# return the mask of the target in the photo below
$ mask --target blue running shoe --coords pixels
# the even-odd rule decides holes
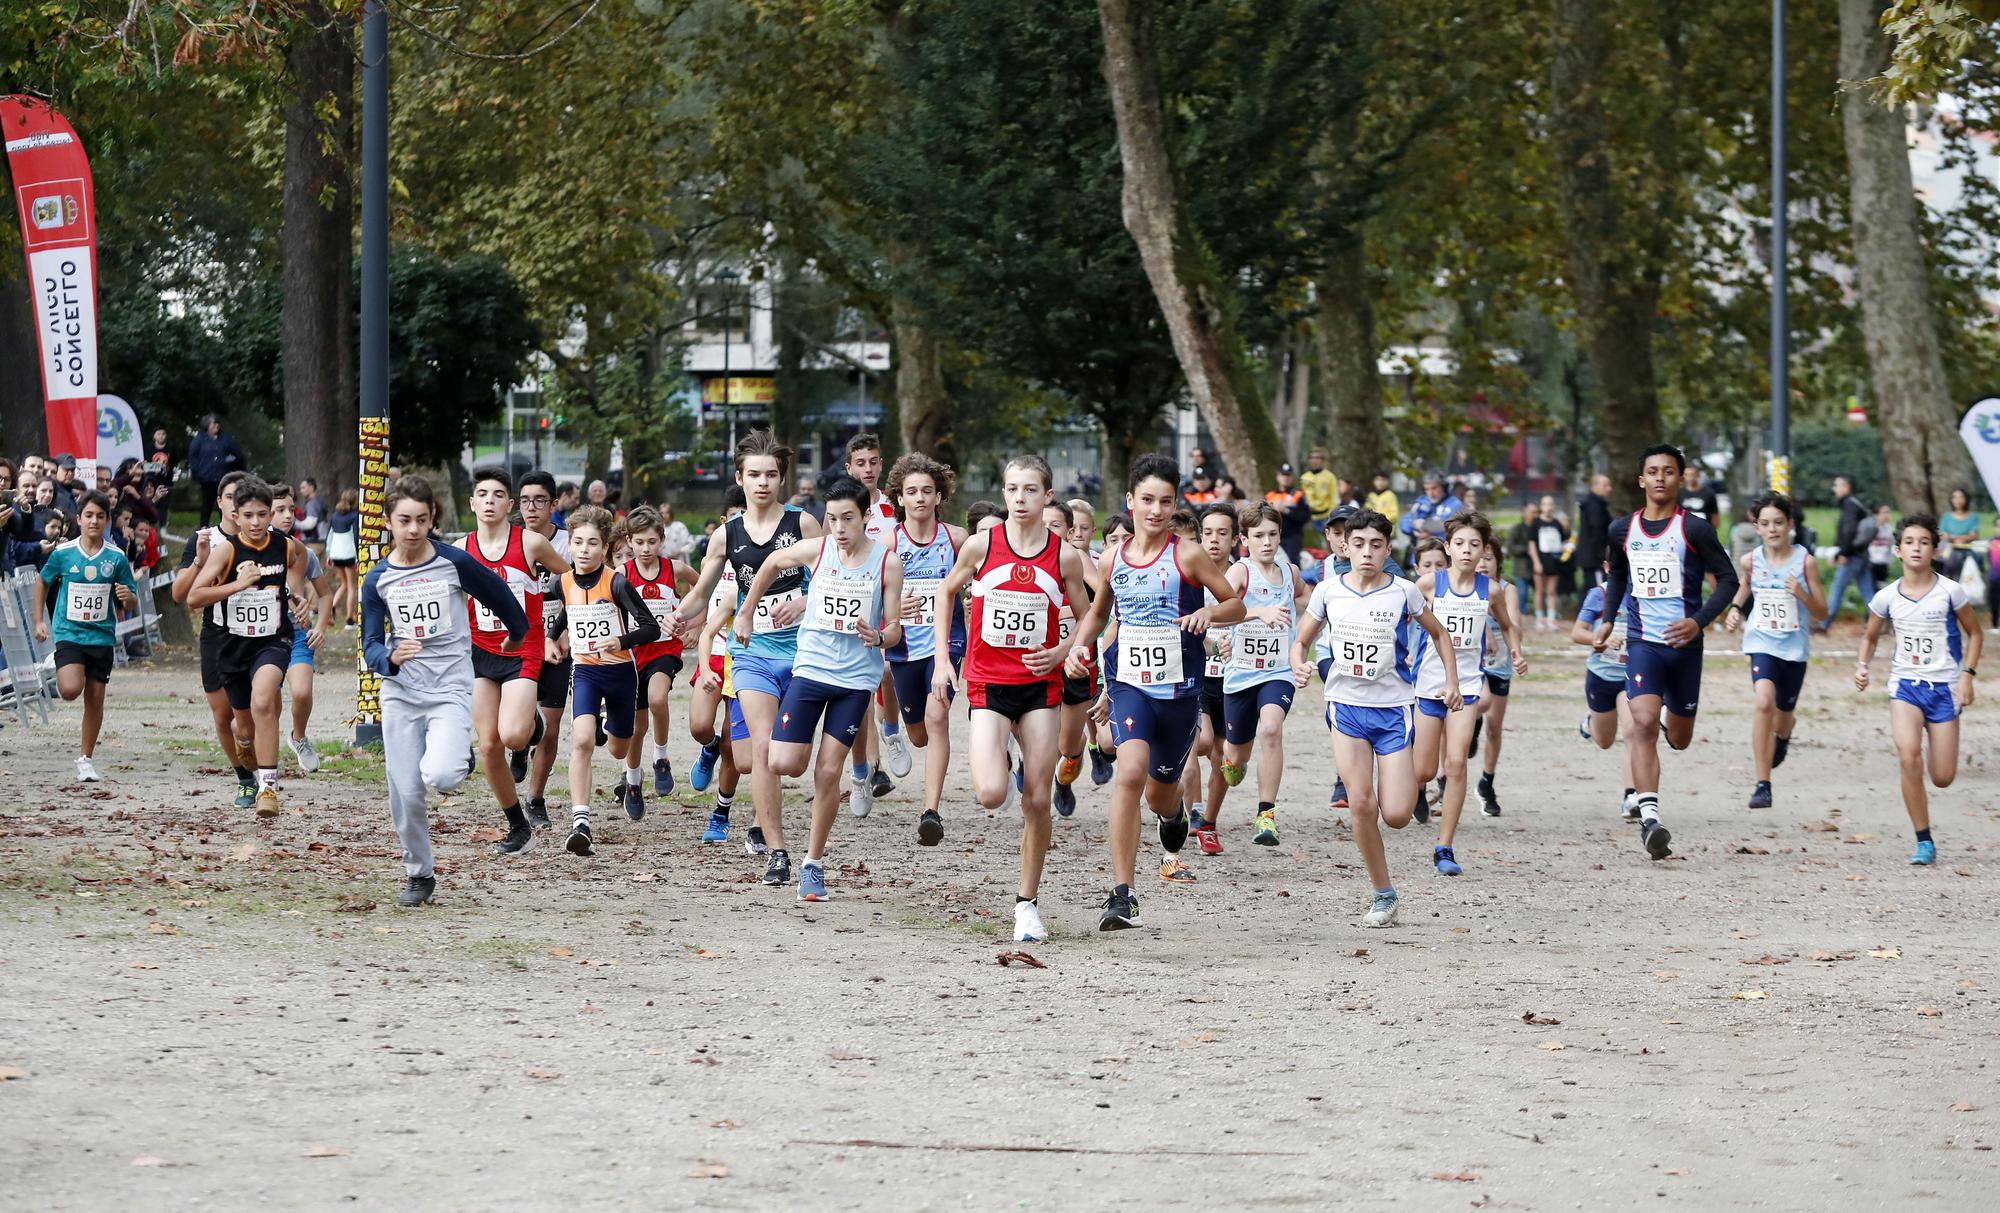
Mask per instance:
[[[1189,812],[1190,828],[1191,832],[1198,833],[1206,828],[1207,824],[1203,812],[1190,807]]]
[[[1931,840],[1919,840],[1910,858],[1909,863],[1915,866],[1929,866],[1934,864],[1937,853],[1935,843]]]
[[[1748,802],[1748,808],[1771,808],[1773,803],[1772,786],[1770,781],[1757,781]]]
[[[1457,876],[1462,874],[1462,868],[1455,860],[1453,849],[1449,847],[1437,846],[1434,850],[1434,863],[1437,873],[1442,876]]]
[[[695,791],[705,791],[710,785],[719,756],[719,743],[713,743],[702,748],[690,775],[690,784]]]
[[[1115,771],[1114,759],[1093,745],[1090,750],[1091,769],[1091,778],[1094,786],[1103,786],[1113,778]]]
[[[1014,786],[1017,792],[1024,791],[1024,763],[1019,764],[1013,764],[1013,778]]]
[[[1055,783],[1052,793],[1052,805],[1058,815],[1065,818],[1072,816],[1076,810],[1077,803],[1073,787],[1067,784]]]
[[[822,864],[808,861],[800,867],[797,889],[797,900],[801,902],[822,902],[831,899],[827,889]]]
[[[638,783],[627,782],[623,784],[621,796],[622,802],[629,819],[636,822],[644,817],[646,806],[642,788]]]
[[[729,814],[719,811],[712,811],[700,839],[703,843],[717,843],[726,841],[729,835],[730,819]]]
[[[1349,807],[1347,793],[1343,780],[1337,777],[1336,783],[1330,799],[1330,808],[1337,809]]]
[[[663,797],[671,793],[676,784],[669,759],[659,758],[654,761],[653,766],[655,795]]]

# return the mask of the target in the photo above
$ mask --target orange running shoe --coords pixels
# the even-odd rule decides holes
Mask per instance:
[[[1082,765],[1082,755],[1072,756],[1065,755],[1061,757],[1056,774],[1056,782],[1061,785],[1068,786],[1074,783],[1081,773]]]

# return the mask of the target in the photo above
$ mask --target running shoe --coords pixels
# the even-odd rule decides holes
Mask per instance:
[[[895,778],[900,779],[908,775],[914,764],[904,732],[898,731],[894,733],[885,733],[882,739],[882,749],[889,771]]]
[[[1772,759],[1773,770],[1783,764],[1788,753],[1790,738],[1786,736],[1774,734],[1774,747]]]
[[[1933,840],[1918,840],[1908,863],[1914,866],[1929,866],[1935,863],[1937,851]]]
[[[870,815],[873,806],[874,794],[871,778],[861,775],[853,775],[850,779],[850,802],[851,810],[855,818],[864,819]]]
[[[1330,809],[1344,809],[1349,807],[1348,798],[1343,779],[1337,778],[1330,800]]]
[[[1052,801],[1054,809],[1059,816],[1066,818],[1074,815],[1077,805],[1074,789],[1071,785],[1058,780],[1052,791]]]
[[[644,817],[646,806],[643,790],[640,784],[628,781],[622,785],[621,794],[622,803],[629,819],[636,822]]]
[[[1188,813],[1191,832],[1199,833],[1207,824],[1201,805],[1197,805],[1189,809]]]
[[[717,843],[726,841],[729,835],[730,815],[720,811],[713,811],[709,814],[705,828],[699,839],[704,843]]]
[[[537,830],[548,829],[551,825],[551,820],[548,814],[545,798],[537,796],[528,798],[525,802],[524,807],[530,826]]]
[[[1190,830],[1191,823],[1184,803],[1174,818],[1159,818],[1159,840],[1163,849],[1170,853],[1178,853],[1184,846]]]
[[[1591,732],[1588,725],[1588,718],[1580,718],[1577,728],[1580,737],[1587,741],[1594,741],[1594,737]],[[1469,753],[1467,757],[1472,757]]]
[[[1218,831],[1212,827],[1196,830],[1195,835],[1199,848],[1204,855],[1220,855],[1223,850]]]
[[[314,745],[308,738],[291,739],[290,745],[301,771],[305,773],[316,773],[320,767],[320,758]]]
[[[1245,774],[1245,767],[1225,761],[1221,763],[1221,771],[1226,785],[1231,787],[1240,786]]]
[[[871,772],[870,787],[873,797],[877,799],[885,797],[894,790],[894,785],[891,781],[887,772],[880,767],[874,767]]]
[[[1449,847],[1437,846],[1434,850],[1434,865],[1438,875],[1445,876],[1457,876],[1462,874],[1462,867],[1456,862],[1453,849]]]
[[[918,843],[923,846],[936,846],[944,839],[945,831],[941,816],[936,809],[926,809],[921,815],[917,833]]]
[[[807,861],[801,866],[797,888],[797,900],[801,902],[821,902],[831,899],[826,886],[823,865],[812,861]]]
[[[1167,854],[1162,860],[1159,869],[1159,879],[1164,882],[1175,883],[1194,883],[1197,878],[1193,870],[1182,864],[1177,854]]]
[[[791,868],[788,852],[780,848],[769,852],[766,870],[762,879],[764,885],[778,887],[791,882]]]
[[[1009,775],[1005,782],[1004,800],[999,810],[1004,813],[1011,813],[1016,809],[1022,785],[1019,768],[1009,759]]]
[[[1748,808],[1771,808],[1773,804],[1772,785],[1770,781],[1758,781],[1755,785],[1748,801]]]
[[[260,818],[275,818],[281,811],[278,793],[274,787],[268,787],[259,791],[255,798],[255,813]]]
[[[675,782],[670,760],[658,757],[653,764],[654,786],[655,795],[663,797],[668,795],[674,790]]]
[[[589,821],[579,820],[574,823],[565,845],[570,853],[580,856],[589,856],[593,854],[593,837]]]
[[[1475,719],[1474,729],[1470,739],[1468,750],[1468,759],[1477,757],[1484,720],[1483,716]]]
[[[1060,759],[1055,778],[1057,785],[1066,786],[1074,783],[1081,773],[1082,755],[1073,756],[1063,755]]]
[[[1496,794],[1493,783],[1487,778],[1482,778],[1476,786],[1481,801],[1482,811],[1486,816],[1495,817],[1502,815],[1502,810]]]
[[[1112,779],[1115,771],[1115,765],[1113,757],[1104,753],[1101,749],[1094,746],[1090,748],[1090,757],[1092,768],[1091,778],[1094,786],[1103,786]]]
[[[506,837],[492,847],[493,854],[509,857],[520,855],[532,850],[535,844],[534,830],[523,820],[522,824],[511,827]]]
[[[1396,922],[1399,906],[1399,896],[1394,889],[1375,891],[1371,906],[1364,916],[1361,925],[1368,928],[1385,928]]]
[[[1642,845],[1653,860],[1664,860],[1672,854],[1670,847],[1671,833],[1658,819],[1642,823],[1641,832]]]
[[[1264,846],[1279,846],[1280,836],[1274,813],[1270,812],[1260,812],[1256,817],[1253,838],[1253,844]]]
[[[746,852],[752,856],[765,855],[769,850],[761,827],[752,825],[747,832],[746,841]]]
[[[525,781],[528,776],[530,749],[509,749],[508,754],[508,764],[511,777],[518,784]]]
[[[600,712],[600,719],[595,732],[595,744],[598,749],[604,749],[608,744],[609,736],[603,725]]]
[[[1629,794],[1624,797],[1622,804],[1622,813],[1624,820],[1629,822],[1641,820],[1641,812],[1635,794]]]
[[[1139,903],[1130,886],[1121,885],[1114,888],[1107,897],[1101,915],[1099,928],[1101,932],[1117,931],[1141,926]]]
[[[1427,794],[1421,790],[1413,810],[1413,816],[1415,821],[1420,824],[1428,823],[1431,817],[1431,807]]]
[[[257,789],[254,782],[246,782],[240,781],[234,803],[234,807],[238,809],[249,809],[255,807],[257,800]]]
[[[1015,921],[1013,938],[1014,942],[1039,942],[1047,939],[1047,932],[1039,914],[1038,905],[1033,901],[1016,901],[1014,917]]]
[[[405,889],[399,894],[398,904],[403,907],[417,907],[433,901],[436,885],[435,875],[430,876],[408,876]]]
[[[90,758],[86,756],[78,756],[74,761],[76,777],[79,782],[100,782],[101,778]]]
[[[702,748],[690,775],[690,783],[695,791],[705,791],[711,782],[720,752],[720,744],[718,740]]]

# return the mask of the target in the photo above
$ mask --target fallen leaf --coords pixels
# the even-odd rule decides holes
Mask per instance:
[[[1932,1006],[1921,1006],[1915,1009],[1915,1014],[1920,1017],[1933,1018],[1938,1018],[1942,1017],[1942,1012],[1939,1008]]]
[[[1970,1102],[1962,1100],[1951,1104],[1948,1110],[1961,1113],[1977,1111],[1978,1107]]]
[[[1559,1019],[1546,1016],[1538,1016],[1531,1010],[1522,1012],[1521,1022],[1533,1026],[1554,1026],[1562,1023]]]
[[[257,853],[257,846],[253,843],[243,843],[232,849],[227,858],[228,862],[247,862]]]
[[[1839,833],[1839,825],[1829,821],[1822,820],[1808,824],[1804,827],[1807,832],[1822,833]]]
[[[367,913],[373,911],[376,907],[376,903],[358,895],[351,894],[342,898],[334,907],[334,911],[340,913]]]
[[[1433,1174],[1433,1180],[1445,1182],[1477,1182],[1480,1178],[1479,1174],[1467,1172],[1449,1172],[1441,1171]]]
[[[1369,956],[1369,949],[1363,948],[1357,948],[1348,951],[1346,955],[1351,958],[1363,958]]]
[[[496,827],[474,830],[469,837],[469,841],[475,844],[493,843],[503,841],[506,836],[504,832]]]
[[[1568,1048],[1566,1043],[1558,1041],[1546,1041],[1537,1046],[1538,1048],[1548,1051],[1562,1051]]]
[[[1760,990],[1744,990],[1733,993],[1732,998],[1738,1000],[1761,1000],[1770,998],[1768,992]]]
[[[720,1179],[728,1177],[730,1173],[729,1167],[722,1163],[702,1161],[697,1163],[688,1173],[689,1178],[702,1179]]]
[[[711,1122],[710,1121],[709,1128],[731,1130],[741,1127],[739,1123],[727,1118]]]
[[[1690,1173],[1688,1168],[1667,1168],[1662,1171],[1663,1175],[1674,1176],[1684,1176]]]
[[[1036,969],[1045,969],[1046,965],[1031,954],[1024,951],[1000,952],[996,957],[996,962],[1004,968],[1014,963],[1020,963]]]
[[[634,883],[648,883],[657,881],[659,877],[657,872],[649,871],[641,871],[631,875],[629,879]]]
[[[1900,952],[1898,948],[1893,947],[1877,950],[1872,950],[1867,953],[1869,957],[1892,960],[1900,958]]]
[[[181,933],[179,928],[175,924],[168,922],[155,921],[147,924],[150,933],[166,935],[177,935]]]
[[[18,1068],[0,1066],[0,1082],[11,1081],[27,1077],[27,1072]]]
[[[529,1077],[540,1080],[553,1080],[561,1077],[561,1072],[543,1069],[533,1069],[526,1072]]]
[[[830,1054],[831,1059],[837,1061],[875,1060],[870,1056],[846,1050],[833,1050]]]
[[[573,950],[566,947],[557,947],[547,949],[547,953],[553,957],[562,958],[568,958],[574,955]]]
[[[322,1145],[314,1145],[304,1152],[303,1157],[310,1158],[324,1158],[341,1157],[345,1155],[344,1151],[330,1146]]]
[[[1662,981],[1678,979],[1681,975],[1680,971],[1664,970],[1659,970],[1654,973],[1655,978]]]
[[[1791,963],[1789,958],[1778,957],[1770,954],[1765,954],[1757,957],[1742,959],[1739,963],[1747,965],[1770,966],[1784,965]]]

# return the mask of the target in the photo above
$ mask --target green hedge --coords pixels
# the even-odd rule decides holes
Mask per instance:
[[[1791,430],[1793,494],[1802,506],[1834,505],[1831,489],[1832,477],[1844,474],[1853,478],[1856,490],[1865,502],[1874,503],[1886,493],[1887,483],[1880,433],[1873,424],[1857,424],[1845,421],[1809,423]]]

